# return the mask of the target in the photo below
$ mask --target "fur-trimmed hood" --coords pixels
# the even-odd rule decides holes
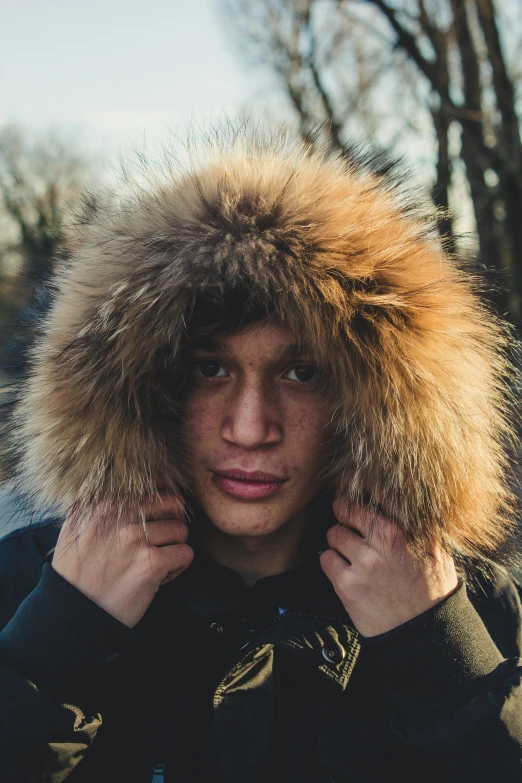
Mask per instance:
[[[71,236],[69,257],[56,276],[54,303],[34,352],[29,379],[14,415],[21,485],[42,503],[60,503],[64,511],[106,499],[122,502],[151,492],[158,473],[183,484],[179,404],[168,387],[168,368],[175,368],[185,327],[197,294],[204,292],[218,298],[234,287],[270,302],[279,320],[312,340],[331,374],[334,399],[331,481],[340,497],[360,501],[369,491],[394,519],[414,545],[439,537],[456,555],[501,559],[511,532],[512,498],[508,488],[506,448],[511,440],[506,385],[506,341],[503,330],[475,295],[473,279],[443,250],[424,220],[406,204],[386,178],[345,160],[278,142],[262,144],[239,140],[207,150],[204,161],[170,169],[154,183],[135,190],[118,206],[98,208]]]

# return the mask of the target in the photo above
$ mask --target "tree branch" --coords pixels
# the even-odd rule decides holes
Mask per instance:
[[[465,107],[478,114],[477,120],[482,120],[482,94],[479,67],[469,28],[469,21],[466,11],[466,3],[461,0],[450,0],[453,17],[457,43],[462,69],[464,100]]]
[[[342,129],[342,125],[336,118],[332,102],[320,75],[317,64],[317,50],[309,6],[306,14],[303,19],[307,33],[309,45],[308,60],[308,64],[314,85],[319,95],[326,115],[328,120],[330,133],[335,145],[339,150],[343,150],[344,144],[341,135]]]
[[[419,69],[434,87],[437,80],[437,74],[435,66],[425,59],[420,50],[414,36],[401,25],[396,15],[396,11],[383,0],[365,0],[365,2],[370,3],[377,7],[387,19],[397,36],[396,46],[403,49],[415,63]]]
[[[522,142],[520,137],[519,120],[516,111],[515,89],[509,76],[503,55],[492,0],[477,0],[477,12],[487,49],[489,59],[492,69],[492,76],[498,108],[503,120],[503,128],[507,146],[507,156],[510,161],[510,168],[520,172],[522,161]]]

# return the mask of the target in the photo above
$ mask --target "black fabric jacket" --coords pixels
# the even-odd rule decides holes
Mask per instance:
[[[371,639],[360,639],[317,561],[287,573],[261,580],[247,589],[238,575],[198,554],[186,573],[160,590],[138,628],[129,630],[61,578],[49,565],[59,528],[50,520],[9,533],[0,543],[0,694],[0,779],[5,783],[37,781],[83,783],[165,783],[282,781],[300,783],[383,781],[519,781],[522,777],[521,605],[517,585],[499,570],[493,583],[479,579],[472,590],[465,585],[441,604],[390,633]]]

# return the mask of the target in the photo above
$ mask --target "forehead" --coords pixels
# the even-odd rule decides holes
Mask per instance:
[[[210,335],[195,341],[191,347],[194,351],[218,352],[236,357],[254,355],[271,359],[275,359],[283,357],[292,357],[309,356],[313,354],[313,349],[288,328],[274,324],[252,325],[242,331],[227,335]]]

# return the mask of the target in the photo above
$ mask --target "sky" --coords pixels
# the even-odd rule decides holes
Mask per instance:
[[[191,119],[200,122],[226,113],[229,117],[253,106],[270,111],[279,101],[274,81],[265,73],[255,73],[246,67],[226,30],[221,0],[8,0],[0,0],[0,127],[13,123],[37,135],[53,129],[77,151],[101,165],[92,169],[98,174],[104,170],[111,177],[112,165],[118,158],[131,159],[134,151],[163,143],[172,127],[182,133]],[[408,136],[408,149],[401,151],[407,159],[418,146],[417,162],[430,157],[432,151],[423,152],[423,138],[416,146]],[[518,0],[504,0],[504,10],[515,8]]]
[[[247,72],[226,34],[219,0],[47,0],[0,0],[1,17],[0,44],[0,125],[14,123],[37,133],[55,129],[72,134],[82,146],[113,152],[134,145],[140,138],[160,136],[168,126],[227,112],[233,114],[250,103],[256,89],[252,74]]]

